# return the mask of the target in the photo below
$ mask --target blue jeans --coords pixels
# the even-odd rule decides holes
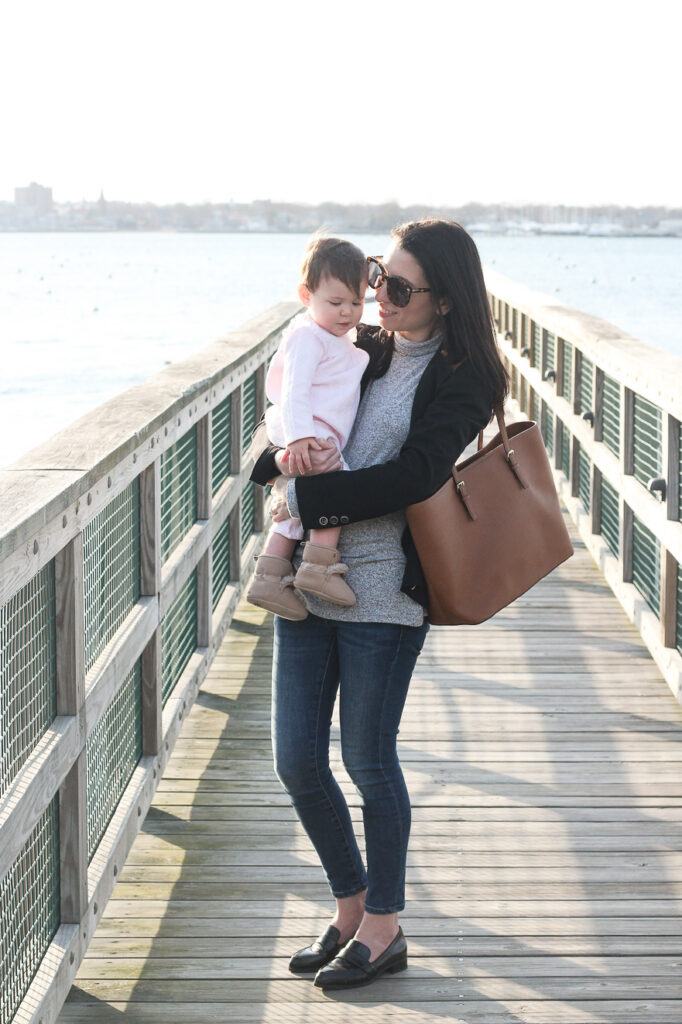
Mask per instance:
[[[411,817],[409,798],[396,750],[396,737],[412,673],[429,626],[412,627],[383,623],[363,623],[328,620],[312,615],[298,623],[276,616],[273,673],[273,743],[277,775],[290,796],[299,819],[317,851],[334,897],[347,897],[367,889],[365,908],[372,913],[392,913],[404,909],[405,869]],[[337,690],[340,694],[341,747],[344,765],[362,799],[367,865],[366,871],[356,840],[347,803],[329,767],[330,726]]]

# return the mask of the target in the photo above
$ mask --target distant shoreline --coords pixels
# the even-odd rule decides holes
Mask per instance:
[[[235,228],[231,229],[142,227],[89,227],[85,226],[71,227],[0,227],[0,234],[96,234],[213,235],[270,235],[297,234],[308,235],[317,229],[304,227],[290,228]],[[553,230],[549,226],[534,230],[525,230],[517,228],[504,229],[495,227],[471,226],[464,224],[465,228],[473,235],[504,237],[575,237],[616,239],[621,238],[682,238],[682,231],[638,230],[600,230],[598,226],[590,227],[584,230]],[[390,231],[391,227],[366,228],[325,225],[326,229],[345,235],[362,235],[370,233],[378,234]]]

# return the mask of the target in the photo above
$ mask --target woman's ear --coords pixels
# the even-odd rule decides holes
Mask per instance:
[[[448,299],[441,299],[438,306],[440,314],[444,316],[451,311],[453,307],[453,303]]]
[[[304,283],[298,285],[298,295],[301,302],[306,307],[310,305],[311,293],[309,289]]]

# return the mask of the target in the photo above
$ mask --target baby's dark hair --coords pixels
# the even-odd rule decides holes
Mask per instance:
[[[315,292],[323,278],[329,277],[338,279],[357,295],[362,296],[365,290],[368,271],[367,259],[358,247],[343,239],[316,235],[311,238],[306,249],[300,272],[300,283],[305,285],[311,292]]]

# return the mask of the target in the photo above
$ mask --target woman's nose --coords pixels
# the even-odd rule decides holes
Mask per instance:
[[[386,282],[383,282],[376,291],[376,302],[385,302],[388,298],[386,286]]]

